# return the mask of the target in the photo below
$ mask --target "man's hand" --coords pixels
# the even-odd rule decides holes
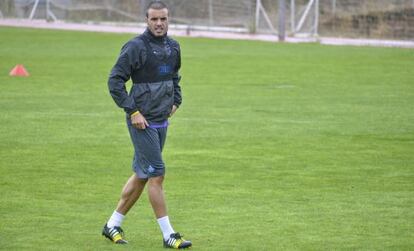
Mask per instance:
[[[138,112],[132,115],[131,116],[131,122],[134,127],[138,129],[142,129],[142,130],[146,128],[149,124],[148,123],[142,114]]]
[[[172,108],[171,112],[169,116],[170,117],[174,116],[173,115],[176,111],[178,109],[176,105],[173,105]]]

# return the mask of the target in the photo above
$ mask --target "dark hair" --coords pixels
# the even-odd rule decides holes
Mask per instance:
[[[148,5],[146,9],[146,17],[148,17],[148,10],[151,9],[161,10],[162,9],[168,9],[167,5],[161,1],[151,1]]]

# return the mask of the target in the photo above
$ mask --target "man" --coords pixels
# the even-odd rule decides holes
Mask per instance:
[[[179,70],[181,64],[179,43],[167,36],[169,16],[167,6],[158,0],[149,4],[146,14],[148,27],[143,34],[128,41],[123,47],[116,63],[111,72],[108,82],[110,93],[117,105],[125,110],[129,132],[134,148],[133,173],[124,186],[116,209],[103,229],[102,234],[117,244],[127,244],[121,225],[124,217],[139,198],[145,186],[148,185],[148,191],[149,199],[163,235],[163,246],[170,248],[189,248],[192,243],[183,239],[181,235],[173,230],[169,220],[162,186],[165,172],[165,168],[161,153],[165,142],[168,124],[168,118],[174,114],[181,103],[182,99],[181,94]],[[124,85],[131,77],[133,84],[129,96]]]

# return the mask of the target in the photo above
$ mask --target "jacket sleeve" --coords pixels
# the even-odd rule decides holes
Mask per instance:
[[[179,71],[181,67],[181,51],[179,46],[177,42],[178,57],[177,60],[178,60],[176,69],[173,77],[174,91],[174,105],[176,105],[178,109],[182,102],[182,97],[180,84],[181,76],[179,73]]]
[[[139,44],[131,40],[125,44],[122,48],[119,56],[109,75],[108,84],[109,91],[113,99],[117,105],[121,108],[123,108],[126,113],[131,114],[139,110],[135,103],[133,98],[129,96],[125,86],[125,83],[130,79],[132,71],[142,65],[139,61],[140,61],[140,48]]]

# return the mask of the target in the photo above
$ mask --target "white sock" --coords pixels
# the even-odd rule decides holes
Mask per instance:
[[[164,216],[164,217],[157,219],[159,225],[163,235],[164,240],[168,240],[169,239],[171,234],[174,233],[175,233],[170,223],[169,218],[168,216]]]
[[[121,226],[123,220],[125,216],[121,214],[116,211],[115,210],[107,223],[107,227],[110,228],[114,227],[115,226]]]

